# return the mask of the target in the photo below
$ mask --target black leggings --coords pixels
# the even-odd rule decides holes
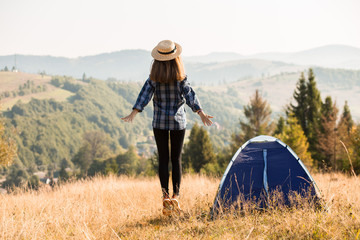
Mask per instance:
[[[159,159],[159,176],[163,195],[169,195],[169,172],[168,168],[169,158],[169,134],[170,136],[171,159],[172,167],[172,176],[173,190],[173,194],[179,195],[180,186],[181,178],[181,155],[185,133],[185,129],[181,130],[165,130],[153,128],[153,129],[158,151]]]

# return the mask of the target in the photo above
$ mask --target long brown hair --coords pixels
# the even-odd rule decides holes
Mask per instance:
[[[163,83],[169,83],[177,81],[181,81],[185,79],[186,75],[185,74],[184,66],[182,60],[180,56],[176,58],[168,61],[159,61],[154,59],[151,70],[150,75],[150,79],[153,81]]]

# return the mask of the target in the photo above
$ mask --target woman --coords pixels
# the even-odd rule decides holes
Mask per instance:
[[[180,193],[181,171],[181,155],[185,133],[186,123],[186,117],[184,103],[188,105],[192,111],[198,113],[204,125],[208,126],[212,125],[211,116],[205,114],[195,93],[188,82],[184,71],[184,67],[180,55],[183,49],[180,45],[169,40],[162,41],[153,49],[151,54],[154,59],[149,77],[146,81],[140,92],[136,102],[130,115],[121,119],[127,122],[132,122],[137,113],[141,112],[151,99],[153,97],[154,112],[152,125],[159,156],[159,174],[163,197],[163,214],[168,215],[174,210],[177,214],[181,211],[178,199]],[[171,200],[168,187],[169,179],[168,164],[169,162],[169,152],[171,152],[172,172],[173,194]],[[170,137],[170,151],[169,148],[169,135]]]

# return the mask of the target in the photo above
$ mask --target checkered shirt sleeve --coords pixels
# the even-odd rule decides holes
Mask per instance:
[[[136,109],[140,111],[138,112],[142,112],[145,107],[149,102],[151,100],[154,93],[155,87],[154,83],[148,78],[142,88],[139,94],[136,102],[134,106],[133,105],[133,109]]]
[[[195,112],[202,109],[201,106],[200,102],[195,93],[195,92],[190,85],[190,83],[186,80],[188,79],[184,79],[181,83],[181,89],[186,101],[186,104],[191,108],[193,112]]]

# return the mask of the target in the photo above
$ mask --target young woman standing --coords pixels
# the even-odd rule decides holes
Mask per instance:
[[[146,81],[140,92],[136,102],[130,115],[121,119],[127,122],[132,122],[137,113],[141,112],[153,97],[154,112],[152,125],[159,156],[159,175],[163,196],[163,214],[168,215],[174,210],[177,214],[181,211],[178,198],[180,194],[181,172],[181,155],[185,133],[186,125],[185,103],[190,107],[192,111],[198,114],[205,126],[210,126],[212,122],[209,115],[205,114],[195,93],[189,83],[185,74],[183,63],[180,55],[183,49],[180,45],[169,40],[162,41],[153,49],[151,54],[154,59],[149,77]],[[169,174],[168,170],[169,156],[169,152],[171,153],[173,194],[171,199],[169,192]],[[170,150],[169,147],[169,137],[170,139]]]

